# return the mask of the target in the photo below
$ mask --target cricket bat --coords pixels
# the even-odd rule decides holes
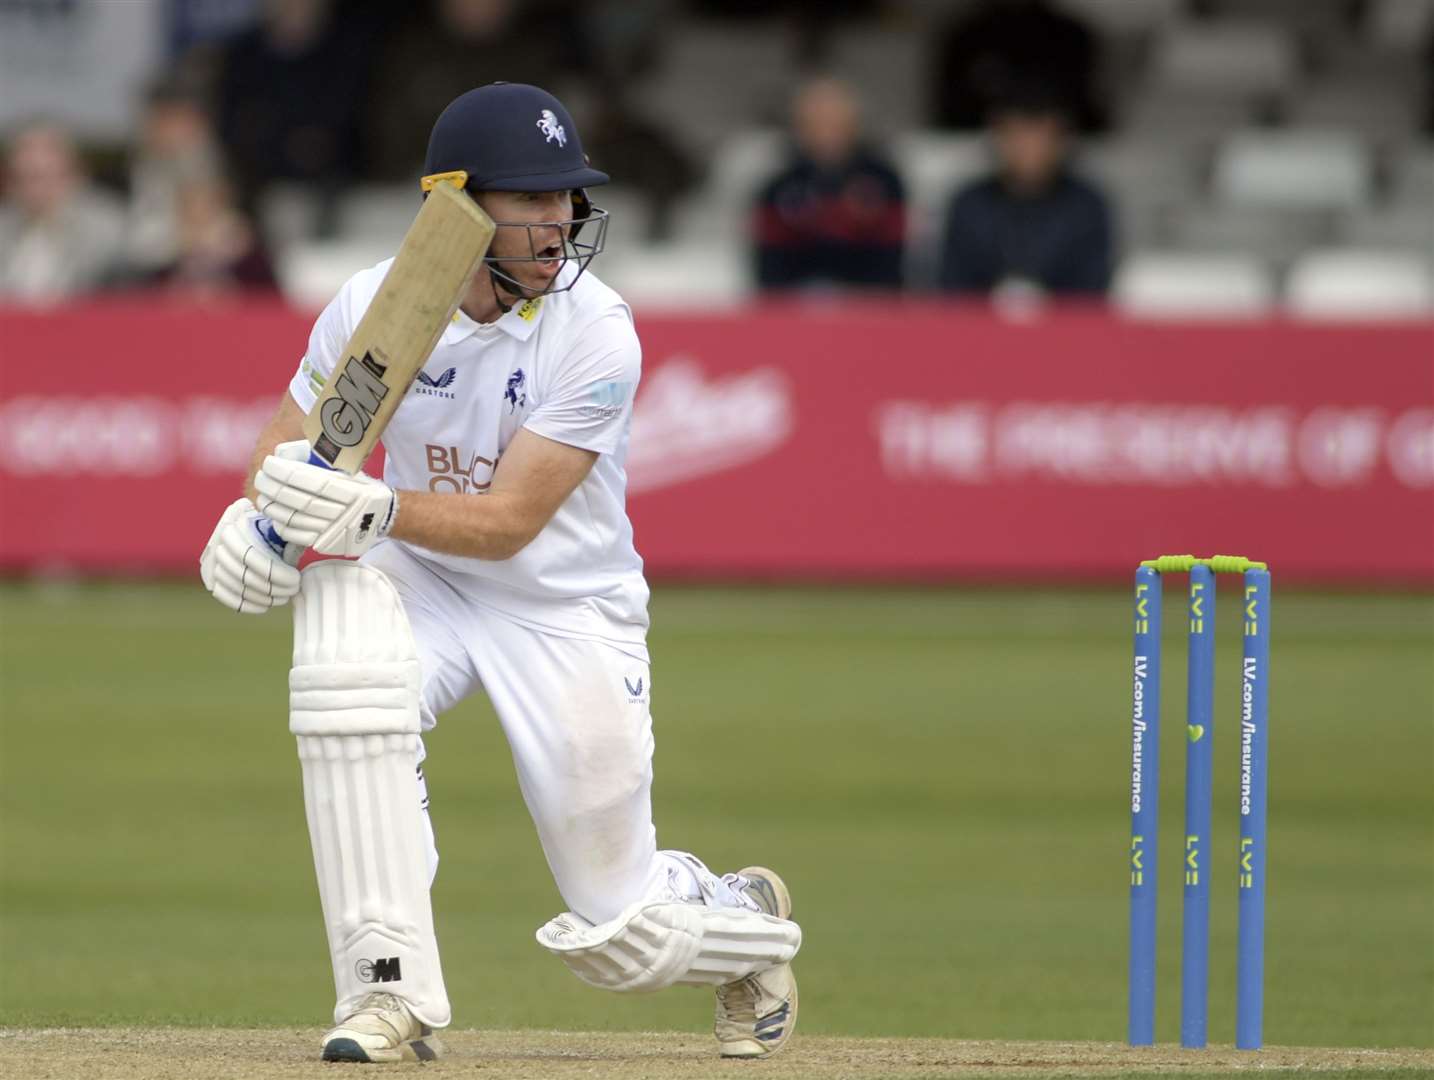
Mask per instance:
[[[346,345],[336,368],[302,426],[317,463],[351,474],[359,472],[465,296],[494,235],[495,225],[486,213],[453,182],[435,183],[406,235],[378,291]]]

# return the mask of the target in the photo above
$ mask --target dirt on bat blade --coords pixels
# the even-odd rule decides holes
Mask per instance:
[[[571,1077],[622,1080],[652,1080],[748,1077],[841,1080],[995,1076],[1044,1077],[1218,1076],[1255,1071],[1347,1077],[1434,1076],[1434,1049],[1336,1049],[1273,1047],[1252,1054],[1221,1047],[1195,1053],[1168,1046],[1136,1050],[1119,1044],[797,1036],[783,1053],[762,1062],[720,1061],[710,1036],[687,1033],[554,1032],[452,1030],[443,1034],[448,1056],[438,1063],[381,1067],[384,1075],[421,1068],[423,1077],[466,1076],[520,1080]],[[318,1062],[319,1029],[117,1028],[0,1029],[0,1077],[35,1080],[282,1080],[368,1073],[364,1068]]]

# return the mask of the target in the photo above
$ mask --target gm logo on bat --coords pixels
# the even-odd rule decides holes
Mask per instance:
[[[355,446],[361,441],[381,403],[391,390],[383,381],[387,366],[374,358],[372,352],[366,351],[362,358],[350,357],[334,384],[335,393],[320,405],[320,422],[322,433],[314,448],[319,456],[332,463],[342,448]]]

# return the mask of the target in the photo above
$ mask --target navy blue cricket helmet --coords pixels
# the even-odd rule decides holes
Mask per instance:
[[[526,84],[499,82],[469,90],[450,103],[439,116],[430,135],[424,169],[425,176],[462,170],[467,173],[470,190],[547,191],[584,188],[607,183],[609,176],[589,166],[573,119],[559,100],[543,89]]]
[[[539,87],[519,83],[497,82],[466,91],[445,108],[433,126],[427,149],[422,186],[426,190],[455,173],[465,174],[461,185],[472,195],[482,191],[572,191],[573,217],[557,224],[569,226],[564,261],[577,262],[578,272],[560,286],[556,277],[547,291],[560,291],[570,288],[604,244],[608,213],[593,205],[585,188],[609,182],[609,175],[590,167],[571,115],[557,98]],[[501,268],[500,261],[490,256],[484,260],[491,274],[514,296],[532,297],[533,293]],[[587,224],[595,227],[589,242],[578,242],[578,232]],[[531,256],[535,260],[540,256],[529,229]],[[506,258],[502,262],[526,260]]]

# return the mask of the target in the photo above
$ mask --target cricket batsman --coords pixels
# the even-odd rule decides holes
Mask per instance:
[[[336,986],[335,1026],[322,1040],[325,1061],[433,1060],[443,1052],[435,1031],[451,1021],[428,893],[438,861],[422,768],[422,737],[443,712],[481,687],[491,700],[512,751],[519,784],[566,911],[539,928],[536,940],[595,988],[634,992],[681,984],[716,988],[716,1035],[722,1056],[756,1059],[781,1049],[796,1026],[797,992],[790,964],[802,941],[783,880],[760,866],[718,876],[692,853],[657,848],[650,798],[653,750],[646,586],[625,507],[625,463],[641,351],[628,305],[587,269],[603,246],[607,217],[586,192],[609,179],[587,163],[575,125],[558,99],[534,86],[497,83],[466,92],[442,111],[430,135],[423,185],[458,183],[496,225],[488,252],[447,327],[384,430],[384,480],[328,469],[303,438],[303,427],[393,260],[354,274],[319,317],[287,391],[258,441],[248,494],[225,510],[200,559],[203,583],[222,604],[254,614],[294,600],[295,633],[289,723],[297,739],[307,819]],[[330,557],[300,572],[292,563],[304,548]]]

